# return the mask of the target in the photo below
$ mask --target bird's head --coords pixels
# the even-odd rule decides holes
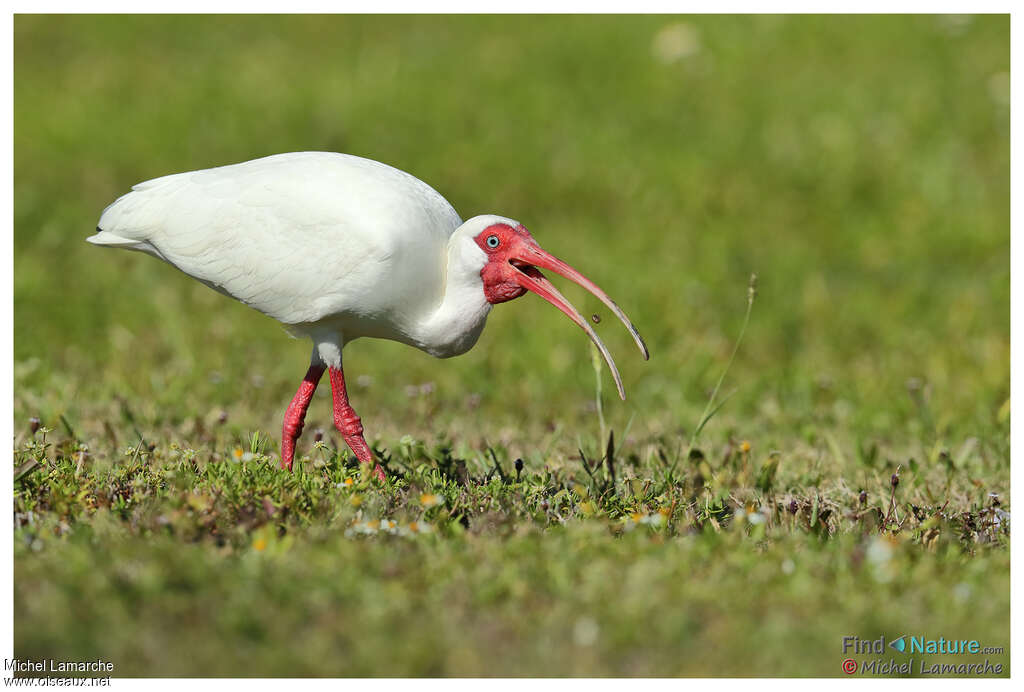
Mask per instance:
[[[515,299],[530,290],[556,307],[585,331],[598,348],[609,365],[621,398],[625,398],[620,376],[608,350],[587,321],[541,272],[541,268],[554,272],[582,286],[602,301],[626,326],[646,360],[649,356],[646,345],[634,326],[625,314],[608,296],[603,290],[571,266],[544,250],[523,225],[513,220],[496,216],[483,216],[474,218],[464,224],[477,247],[484,253],[485,263],[480,271],[484,294],[489,303],[496,304]]]

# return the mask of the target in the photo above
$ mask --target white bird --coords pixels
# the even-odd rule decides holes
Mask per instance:
[[[646,359],[648,350],[631,321],[601,289],[570,266],[543,250],[519,222],[497,215],[476,216],[464,222],[445,198],[419,179],[385,164],[351,155],[321,152],[301,152],[275,155],[238,164],[162,177],[138,184],[104,210],[90,243],[144,252],[162,260],[211,287],[283,323],[290,332],[313,340],[311,364],[284,417],[280,466],[290,470],[307,409],[324,370],[328,371],[333,393],[334,423],[360,462],[374,461],[359,418],[349,403],[342,366],[343,345],[363,336],[405,342],[441,359],[461,354],[476,344],[491,306],[533,291],[557,307],[587,332],[607,361],[621,397],[625,398],[620,376],[607,349],[584,318],[537,269],[549,269],[587,288],[624,322]],[[379,463],[374,474],[383,479]]]

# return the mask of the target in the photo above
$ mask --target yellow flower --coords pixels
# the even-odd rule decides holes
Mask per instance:
[[[743,454],[749,453],[751,449],[751,445],[748,440],[743,440],[740,445],[740,449]]]
[[[345,486],[350,486],[354,484],[354,480],[351,478],[346,478],[343,482]]]
[[[240,447],[236,447],[232,452],[232,456],[237,460],[241,460],[243,455],[243,451]]]
[[[257,551],[263,551],[267,545],[267,541],[261,537],[256,539],[253,543],[253,548]]]

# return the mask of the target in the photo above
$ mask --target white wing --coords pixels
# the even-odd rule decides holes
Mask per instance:
[[[379,324],[417,313],[442,299],[448,237],[462,222],[450,204],[428,185],[408,174],[377,162],[349,155],[319,152],[279,154],[235,165],[167,176],[139,184],[104,210],[92,243],[142,251],[156,256],[206,284],[286,324],[312,323],[332,317],[342,322]]]

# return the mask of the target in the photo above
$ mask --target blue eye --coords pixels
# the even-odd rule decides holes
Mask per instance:
[[[488,247],[493,249],[498,247],[500,243],[499,238],[495,235],[490,235],[486,240]]]

